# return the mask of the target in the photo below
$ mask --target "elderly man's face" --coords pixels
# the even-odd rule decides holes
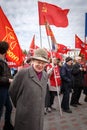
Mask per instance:
[[[33,60],[32,63],[34,68],[36,72],[42,72],[43,71],[45,66],[46,66],[46,63],[42,61],[38,60]]]

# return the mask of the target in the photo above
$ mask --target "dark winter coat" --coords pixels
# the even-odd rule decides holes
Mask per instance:
[[[84,76],[84,81],[85,79],[84,84],[84,91],[83,92],[86,96],[87,94],[87,64],[86,67],[86,74]]]
[[[16,112],[15,125],[15,130],[43,130],[43,123],[44,111],[45,95],[46,91],[47,83],[48,78],[46,72],[43,72],[42,75],[41,81],[39,81],[39,80],[36,73],[32,67],[32,66],[27,69],[24,69],[18,72],[14,78],[14,80],[12,84],[11,83],[10,94],[11,98],[13,103],[16,108]]]
[[[9,82],[9,78],[11,78],[11,73],[10,69],[7,64],[4,60],[0,58],[0,87],[9,88],[10,83]]]
[[[81,71],[80,69],[81,65],[79,63],[75,63],[73,66],[72,71],[74,82],[74,87],[78,87],[83,88],[84,86],[84,75],[86,72],[85,71]]]
[[[72,66],[70,66],[65,63],[61,68],[60,71],[61,78],[62,82],[61,91],[62,92],[66,91],[67,89],[71,91],[71,90],[73,83],[73,78],[71,73],[72,69]]]

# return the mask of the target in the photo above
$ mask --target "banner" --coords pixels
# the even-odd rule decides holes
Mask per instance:
[[[13,62],[18,66],[22,64],[24,59],[24,55],[21,48],[20,47],[18,40],[14,31],[9,21],[3,11],[1,7],[0,8],[0,41],[5,41],[9,43],[9,48],[7,52],[6,57],[9,62]]]

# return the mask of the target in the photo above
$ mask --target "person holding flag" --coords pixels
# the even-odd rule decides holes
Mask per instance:
[[[49,104],[50,109],[56,109],[51,106],[53,105],[55,96],[57,96],[57,87],[60,87],[61,86],[61,82],[60,71],[59,67],[57,63],[57,59],[55,56],[52,60],[52,64],[49,64],[47,67],[47,72],[49,76],[49,82],[48,80],[49,84],[50,98],[50,104],[49,102],[50,106]]]

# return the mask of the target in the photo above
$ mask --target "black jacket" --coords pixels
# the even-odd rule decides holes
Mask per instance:
[[[74,87],[84,87],[84,74],[87,73],[83,70],[82,72],[80,69],[81,65],[78,63],[77,63],[73,65],[72,72],[74,80]]]
[[[60,73],[62,81],[61,91],[66,91],[67,89],[71,91],[71,90],[73,83],[73,79],[71,71],[72,71],[72,66],[68,66],[66,63],[61,67],[60,72]]]
[[[10,69],[7,64],[3,59],[0,59],[0,88],[3,87],[9,88],[10,83],[9,82],[9,78],[11,78],[11,73]]]

